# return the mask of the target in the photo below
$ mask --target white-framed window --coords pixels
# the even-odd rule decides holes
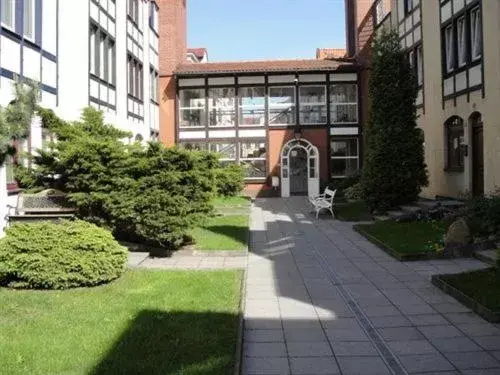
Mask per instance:
[[[141,62],[131,55],[129,53],[128,60],[128,94],[137,99],[141,101],[143,100],[143,86],[144,82],[143,71],[143,67]]]
[[[106,80],[108,65],[108,57],[106,45],[106,36],[105,34],[101,32],[100,34],[99,43],[99,77],[104,80]]]
[[[327,111],[326,88],[325,86],[301,86],[299,89],[299,120],[301,125],[327,124]]]
[[[470,24],[471,36],[471,59],[475,60],[479,59],[482,55],[482,40],[481,19],[481,15],[480,8],[478,7],[471,10],[470,16],[470,20],[471,26]]]
[[[231,87],[225,87],[223,88],[210,88],[208,93],[209,109],[209,126],[220,127],[234,127],[236,118],[235,103],[235,89]]]
[[[240,87],[238,92],[239,102],[239,126],[265,126],[265,104],[266,96],[264,87],[259,86],[257,87]]]
[[[97,75],[98,71],[98,61],[99,51],[97,42],[98,34],[98,29],[95,25],[91,25],[90,28],[89,40],[90,46],[90,73],[94,75]]]
[[[158,101],[158,73],[154,68],[150,68],[150,94],[151,100],[157,103]]]
[[[406,15],[412,12],[412,11],[417,4],[417,0],[404,0],[405,8],[404,10]]]
[[[451,73],[454,69],[454,48],[453,33],[453,29],[452,25],[450,25],[445,28],[444,33],[444,39],[445,53],[446,71]]]
[[[263,179],[267,177],[267,171],[266,167],[267,161],[267,150],[265,141],[251,141],[240,143],[240,164],[244,167],[246,174],[246,179]]]
[[[179,125],[181,128],[204,127],[206,124],[206,112],[205,93],[205,89],[183,89],[179,91],[179,118],[180,122]]]
[[[385,1],[387,0],[377,0],[376,7],[375,6],[376,21],[376,25],[379,25],[384,19],[387,14],[386,12],[385,5]]]
[[[358,94],[357,92],[358,88],[356,83],[338,83],[330,86],[330,96],[329,100],[330,110],[330,120],[332,124],[341,124],[358,123]]]
[[[355,172],[359,169],[359,143],[357,138],[332,138],[330,143],[331,163],[331,172],[332,178],[343,178],[347,177]]]
[[[23,15],[23,33],[26,38],[31,40],[35,40],[35,7],[34,0],[24,0]]]
[[[111,83],[112,84],[116,84],[116,57],[115,42],[112,40],[108,38],[107,43],[107,59],[108,65],[107,63],[108,68],[106,78],[107,82]]]
[[[457,43],[458,63],[458,67],[461,67],[467,64],[467,49],[466,45],[467,41],[466,34],[466,27],[465,16],[463,16],[457,19]]]
[[[424,75],[423,68],[423,54],[422,45],[419,45],[416,49],[416,56],[417,74],[417,78],[418,84],[419,86],[423,84],[423,73]]]
[[[130,18],[137,24],[139,24],[139,16],[140,18],[139,11],[139,0],[127,0],[128,2],[127,13]]]
[[[158,32],[158,14],[157,5],[153,2],[151,2],[150,5],[150,11],[149,18],[150,26],[154,31]]]
[[[270,87],[268,99],[269,103],[269,125],[296,125],[296,101],[295,86],[280,86],[278,87]]]
[[[114,85],[116,82],[116,58],[115,41],[109,34],[94,24],[90,24],[89,33],[90,57],[89,56],[90,61],[89,68],[91,74],[96,76],[104,81]]]
[[[209,152],[215,152],[220,154],[220,161],[224,164],[235,163],[237,154],[236,147],[236,143],[220,143],[211,142],[209,145]]]
[[[16,0],[1,0],[0,3],[1,9],[0,7],[1,17],[1,24],[6,27],[10,29],[15,29],[15,12]]]

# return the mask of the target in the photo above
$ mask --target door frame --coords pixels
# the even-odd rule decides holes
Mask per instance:
[[[480,112],[476,112],[471,115],[469,119],[470,129],[470,143],[471,147],[470,158],[470,170],[471,192],[473,196],[480,196],[484,194],[484,125],[482,119],[482,115]],[[482,151],[482,165],[483,169],[481,187],[482,185],[482,192],[477,191],[477,184],[476,180],[478,176],[476,155],[477,155],[477,137],[476,132],[480,129],[482,140],[481,139]]]
[[[317,147],[307,140],[301,138],[297,139],[293,139],[287,142],[282,148],[280,155],[281,185],[281,197],[290,197],[290,175],[289,171],[290,163],[290,154],[293,149],[297,148],[301,148],[305,150],[307,155],[307,169],[308,191],[308,196],[315,196],[319,194],[319,170],[320,166],[319,161],[319,152]]]

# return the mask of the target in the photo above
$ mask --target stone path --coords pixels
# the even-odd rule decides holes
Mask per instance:
[[[457,272],[486,267],[482,262],[470,259],[401,263],[392,258],[352,230],[352,224],[329,220],[315,220],[303,197],[284,199],[257,199],[252,210],[251,251],[248,258],[246,287],[243,362],[243,374],[426,374],[500,374],[500,327],[488,323],[429,283],[429,276],[435,273]]]
[[[246,253],[242,251],[238,254],[227,255],[225,256],[217,254],[198,255],[186,254],[182,252],[174,253],[171,257],[165,258],[158,258],[150,257],[148,253],[132,252],[129,253],[129,267],[134,268],[165,269],[188,270],[200,270],[223,269],[242,269],[246,267],[247,260]]]

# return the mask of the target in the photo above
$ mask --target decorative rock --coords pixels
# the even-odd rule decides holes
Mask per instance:
[[[469,245],[472,241],[472,239],[469,226],[464,218],[459,218],[451,224],[446,235],[444,240],[445,246],[464,246]]]

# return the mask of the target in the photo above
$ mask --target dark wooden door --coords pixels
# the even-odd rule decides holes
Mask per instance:
[[[473,179],[473,196],[482,196],[484,193],[484,157],[483,134],[483,125],[481,121],[476,124],[474,124],[472,131],[473,132],[472,143],[472,165],[473,171],[472,175]]]
[[[308,190],[307,158],[307,152],[302,148],[297,147],[290,151],[290,194],[307,194]]]

